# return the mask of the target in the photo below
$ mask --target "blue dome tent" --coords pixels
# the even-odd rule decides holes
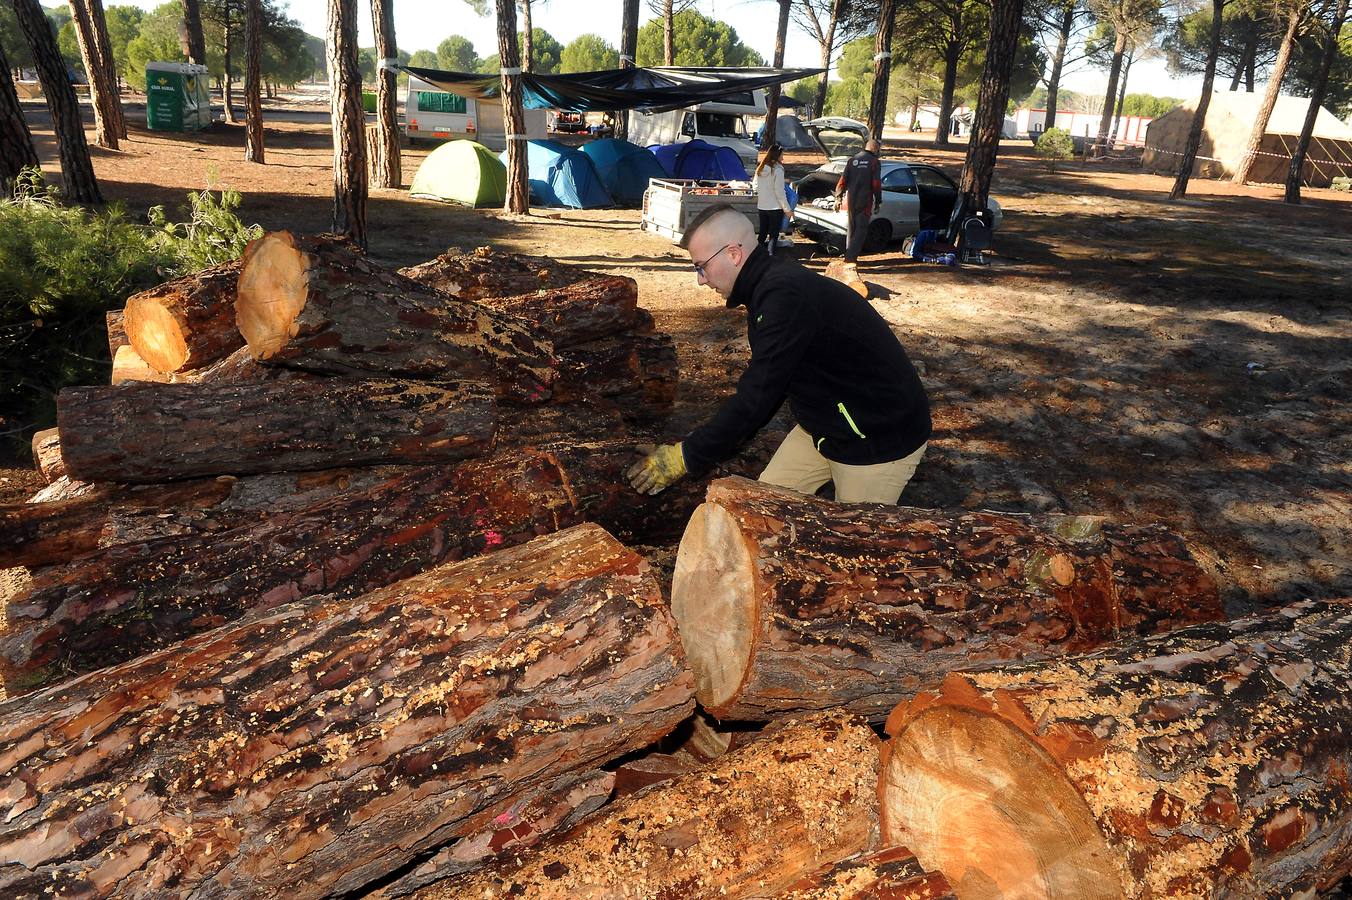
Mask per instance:
[[[603,184],[590,158],[581,151],[551,140],[533,140],[526,142],[528,175],[531,195],[540,205],[579,208],[594,208],[614,205],[613,201]],[[506,163],[505,150],[499,157]]]
[[[601,139],[586,143],[579,149],[591,159],[605,187],[617,204],[624,206],[640,206],[650,178],[665,178],[667,173],[652,152],[648,149],[620,139]]]
[[[686,142],[648,147],[670,176],[676,178],[700,180],[748,180],[749,176],[740,158],[732,148],[713,145],[698,139]]]

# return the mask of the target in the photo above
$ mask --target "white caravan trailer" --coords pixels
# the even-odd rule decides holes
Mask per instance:
[[[765,92],[760,90],[735,93],[685,109],[656,113],[630,112],[628,140],[641,146],[687,142],[698,138],[710,144],[731,147],[737,152],[749,169],[756,163],[758,152],[749,134],[746,121],[747,116],[764,116],[766,112]]]
[[[498,99],[473,99],[444,91],[410,74],[405,100],[405,132],[410,139],[428,139],[441,140],[466,139],[478,141],[496,153],[506,149],[506,144],[502,105]],[[547,110],[526,108],[523,112],[527,135],[532,139],[545,139],[547,135]]]

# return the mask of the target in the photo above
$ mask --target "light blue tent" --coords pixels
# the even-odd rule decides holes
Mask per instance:
[[[617,204],[623,206],[640,206],[651,178],[665,178],[666,173],[661,164],[650,150],[624,140],[607,138],[588,142],[580,148],[592,161],[606,189]]]
[[[542,206],[564,206],[574,208],[593,208],[611,206],[613,202],[591,160],[585,153],[557,142],[546,140],[531,140],[526,143],[529,187],[533,200]],[[506,151],[499,156],[506,163]]]
[[[649,147],[670,177],[699,180],[748,180],[748,174],[740,158],[733,148],[713,145],[698,139],[685,142],[666,145],[655,145]]]

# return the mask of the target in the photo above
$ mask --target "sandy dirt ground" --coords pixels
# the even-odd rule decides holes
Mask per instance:
[[[1299,208],[1282,204],[1278,187],[1194,181],[1189,201],[1167,203],[1170,179],[1141,172],[1130,160],[1063,164],[1051,175],[1022,142],[1004,148],[993,192],[1007,212],[990,266],[952,269],[902,261],[898,247],[861,264],[875,303],[922,368],[938,426],[925,461],[902,502],[929,507],[1098,514],[1122,521],[1161,521],[1186,536],[1221,583],[1231,613],[1306,597],[1352,594],[1352,196],[1313,189]],[[371,255],[395,266],[423,261],[450,247],[494,246],[633,277],[640,283],[640,301],[678,342],[682,372],[681,401],[668,429],[674,439],[730,393],[747,354],[743,317],[696,284],[687,259],[668,240],[641,232],[637,210],[535,211],[522,218],[416,200],[403,191],[374,191],[369,206]],[[123,152],[97,152],[95,167],[106,195],[137,215],[153,204],[182,205],[185,193],[215,183],[244,192],[243,218],[271,229],[324,230],[331,211],[331,138],[323,121],[269,123],[266,167],[242,162],[243,129],[224,125],[198,136],[147,133],[132,112],[133,132]],[[939,153],[927,141],[889,140],[883,155],[929,160],[957,175],[963,147]],[[0,496],[17,497],[32,487],[33,474],[11,468],[0,474]],[[789,156],[790,176],[802,175],[825,160],[802,153]],[[420,146],[403,153],[405,185],[428,152]],[[825,266],[815,246],[801,241],[794,250],[811,267]],[[47,169],[57,170],[49,132],[38,132]]]

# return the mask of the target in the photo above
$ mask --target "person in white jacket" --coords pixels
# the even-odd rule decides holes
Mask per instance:
[[[780,161],[784,149],[779,145],[771,143],[755,170],[754,185],[759,216],[758,243],[765,244],[768,253],[773,255],[779,236],[781,223],[784,216],[793,218],[793,211],[789,202],[785,186],[785,171]]]

